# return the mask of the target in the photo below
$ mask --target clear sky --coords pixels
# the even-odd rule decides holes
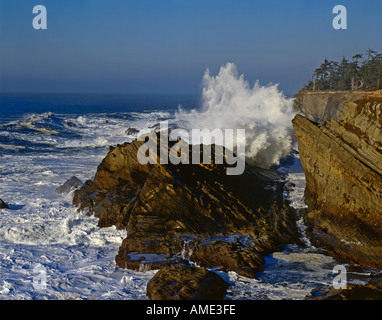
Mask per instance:
[[[261,84],[278,83],[287,96],[296,93],[311,76],[312,72],[325,57],[335,60],[345,57],[350,58],[356,53],[363,53],[369,48],[382,52],[382,0],[374,0],[214,0],[1,0],[1,35],[0,42],[1,92],[60,92],[117,93],[200,93],[203,73],[208,67],[214,75],[225,62],[234,62],[239,70],[252,85],[258,79]],[[32,28],[33,8],[37,4],[45,5],[48,13],[48,30],[36,30]],[[348,30],[336,30],[332,27],[333,7],[339,4],[346,6],[348,15]]]

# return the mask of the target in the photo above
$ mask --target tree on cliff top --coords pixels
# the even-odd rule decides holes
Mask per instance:
[[[304,89],[307,90],[317,91],[330,90],[378,90],[382,88],[382,55],[376,51],[369,49],[366,52],[367,58],[361,61],[364,55],[360,54],[355,54],[350,62],[344,56],[340,62],[331,61],[326,58],[319,68],[316,68],[312,76],[312,80],[305,85]]]

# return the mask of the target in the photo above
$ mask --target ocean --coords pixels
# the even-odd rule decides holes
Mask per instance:
[[[111,146],[133,140],[136,136],[126,129],[133,128],[138,130],[154,127],[162,120],[168,120],[174,124],[180,119],[176,114],[180,106],[186,116],[189,110],[200,108],[200,97],[191,95],[136,95],[2,94],[0,102],[0,196],[11,209],[0,209],[0,299],[89,299],[106,300],[117,299],[146,300],[146,282],[155,275],[155,270],[140,272],[117,268],[114,259],[127,232],[114,228],[98,228],[97,218],[79,213],[71,203],[71,194],[59,195],[54,190],[74,175],[83,181],[91,179]],[[264,300],[303,299],[317,288],[330,288],[334,277],[333,268],[338,263],[321,249],[312,246],[305,234],[305,227],[302,219],[298,222],[303,246],[287,245],[280,251],[266,257],[266,263],[256,279],[249,279],[238,275],[234,272],[217,272],[231,284],[226,299]],[[285,195],[300,216],[305,207],[303,196],[305,181],[297,150],[295,143],[287,161],[281,161],[278,170],[286,175]],[[365,283],[375,270],[368,270],[363,273],[348,273],[348,282]]]

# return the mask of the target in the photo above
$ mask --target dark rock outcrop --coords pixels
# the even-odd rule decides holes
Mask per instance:
[[[78,208],[99,218],[99,226],[104,227],[113,225],[127,230],[127,236],[124,240],[116,257],[116,264],[123,268],[140,269],[161,268],[170,261],[186,258],[197,262],[206,267],[219,267],[223,270],[234,270],[244,275],[253,277],[257,269],[264,261],[261,256],[280,249],[282,244],[294,242],[298,237],[293,210],[282,199],[283,184],[270,177],[272,172],[253,168],[247,166],[243,174],[236,176],[226,174],[227,165],[223,164],[181,164],[140,164],[137,159],[137,150],[144,142],[136,140],[131,143],[110,147],[109,153],[98,167],[94,180],[85,182],[82,188],[74,192],[73,202]],[[190,147],[190,158],[193,151]],[[198,152],[203,153],[203,148]]]
[[[213,272],[209,271],[203,267],[195,267],[183,262],[184,263],[169,264],[158,271],[152,279],[150,279],[147,285],[147,296],[152,300],[222,300],[226,293],[229,286],[220,276]]]
[[[135,128],[129,128],[125,130],[126,135],[132,136],[136,136],[138,133],[140,131]]]
[[[325,248],[338,259],[353,263],[357,263],[382,269],[382,96],[377,93],[352,103],[348,103],[339,120],[327,119],[326,124],[317,124],[297,114],[293,122],[297,138],[301,161],[306,177],[305,199],[309,209],[309,213],[307,219],[313,240],[317,245]]]
[[[61,194],[66,194],[70,192],[72,190],[81,187],[83,184],[81,180],[74,176],[69,179],[62,185],[60,187],[56,188],[55,192]]]
[[[0,209],[9,209],[9,207],[1,198],[0,201]]]
[[[198,239],[185,244],[185,257],[195,262],[197,265],[207,267],[213,266],[218,267],[223,271],[234,271],[239,274],[253,279],[256,275],[256,272],[259,266],[265,263],[265,261],[260,252],[264,252],[264,248],[260,248],[250,244],[244,244],[239,241],[231,241],[233,242],[218,240]]]

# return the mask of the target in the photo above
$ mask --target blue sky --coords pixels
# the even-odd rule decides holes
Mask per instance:
[[[325,57],[332,59],[350,58],[356,53],[363,53],[369,48],[382,52],[382,0],[288,0],[112,0],[1,0],[1,35],[0,42],[1,92],[60,92],[117,93],[199,93],[201,89],[201,79],[207,67],[215,74],[225,62],[234,62],[250,83],[260,80],[261,84],[278,83],[287,96],[296,93],[311,76],[312,72]],[[34,30],[32,26],[32,8],[38,4],[46,5],[48,15],[48,30]],[[332,26],[332,8],[338,4],[345,5],[348,12],[348,30],[334,30]]]

